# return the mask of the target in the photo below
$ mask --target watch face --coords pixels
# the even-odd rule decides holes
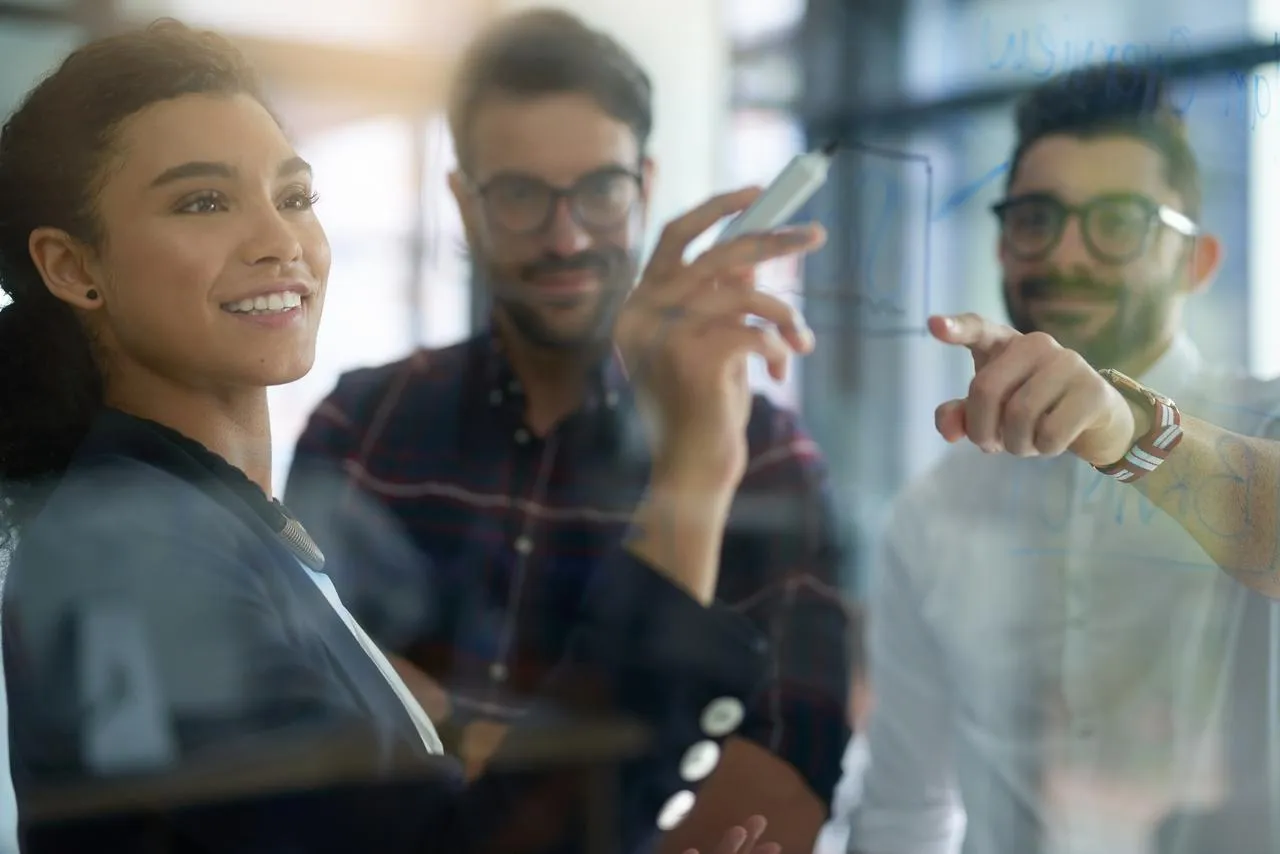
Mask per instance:
[[[1102,369],[1098,372],[1122,393],[1128,396],[1137,398],[1153,405],[1160,403],[1172,406],[1174,402],[1167,397],[1151,390],[1116,369]]]
[[[1099,374],[1114,386],[1121,390],[1136,393],[1141,393],[1142,387],[1135,381],[1126,375],[1115,369],[1109,368],[1099,370]]]

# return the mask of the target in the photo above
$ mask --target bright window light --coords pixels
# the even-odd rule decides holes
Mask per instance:
[[[788,30],[800,23],[805,13],[805,0],[724,0],[723,12],[727,31],[735,44],[750,44]]]

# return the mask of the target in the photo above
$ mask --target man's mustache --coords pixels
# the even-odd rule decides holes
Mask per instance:
[[[525,266],[520,270],[522,280],[529,281],[541,276],[562,273],[586,271],[594,273],[603,279],[618,267],[619,260],[610,258],[608,254],[597,251],[586,251],[567,257],[546,257]]]
[[[1123,295],[1123,288],[1102,283],[1090,278],[1075,276],[1070,277],[1051,275],[1027,277],[1020,282],[1018,292],[1024,300],[1079,297],[1089,299],[1118,299]]]

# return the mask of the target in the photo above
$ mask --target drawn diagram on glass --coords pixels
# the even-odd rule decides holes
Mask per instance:
[[[814,199],[814,217],[824,221],[856,224],[849,231],[836,233],[829,227],[828,244],[818,256],[805,261],[805,276],[761,276],[760,287],[770,293],[792,295],[815,330],[878,335],[926,334],[925,322],[930,310],[930,213],[933,209],[933,166],[927,155],[857,142],[843,142],[835,159],[835,173]],[[792,283],[804,281],[798,290]]]

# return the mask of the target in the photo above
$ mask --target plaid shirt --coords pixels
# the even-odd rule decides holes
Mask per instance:
[[[298,445],[284,500],[326,552],[327,567],[349,608],[380,644],[412,661],[449,689],[456,717],[517,718],[543,678],[561,657],[587,580],[621,541],[647,481],[649,462],[628,386],[616,361],[601,362],[583,406],[541,438],[525,425],[523,394],[494,334],[485,333],[450,348],[418,351],[398,363],[346,373],[313,415]],[[845,706],[849,695],[848,616],[838,591],[839,547],[820,453],[792,416],[757,394],[749,422],[749,467],[736,495],[723,545],[717,597],[756,622],[772,640],[771,685],[738,731],[795,765],[824,804],[830,802],[849,735]]]

